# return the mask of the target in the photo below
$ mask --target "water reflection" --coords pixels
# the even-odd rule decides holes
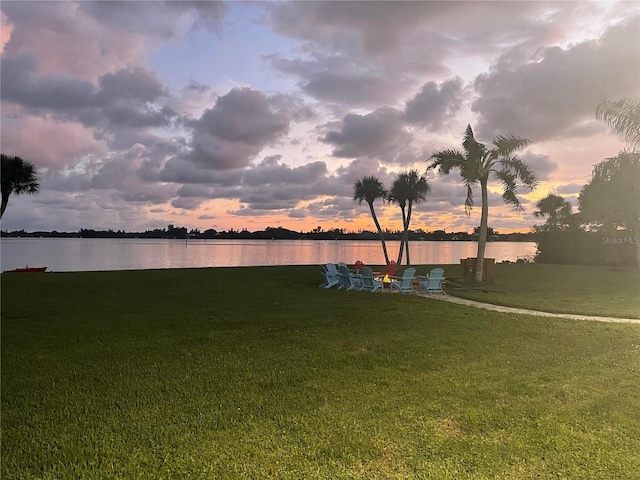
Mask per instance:
[[[375,241],[257,240],[189,240],[101,239],[2,238],[1,243],[2,270],[23,267],[28,264],[32,266],[48,266],[50,271],[85,271],[232,266],[304,265],[343,261],[351,264],[359,260],[369,265],[383,265],[384,259],[380,243]],[[458,263],[460,258],[475,256],[477,245],[472,242],[438,242],[420,241],[410,243],[411,264],[445,264]],[[486,256],[501,261],[505,260],[516,261],[518,257],[533,256],[536,250],[535,242],[488,242]],[[395,259],[398,252],[399,242],[387,242],[390,258]]]

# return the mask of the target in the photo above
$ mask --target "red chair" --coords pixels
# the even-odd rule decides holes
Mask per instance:
[[[392,260],[393,261],[388,262],[385,274],[389,276],[396,276],[397,266],[396,262]]]

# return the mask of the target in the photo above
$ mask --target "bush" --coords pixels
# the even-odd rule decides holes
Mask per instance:
[[[590,265],[609,266],[636,266],[636,250],[638,238],[627,231],[599,232],[587,232],[577,227],[564,230],[552,230],[544,232],[540,232],[535,259],[535,263],[552,264]]]

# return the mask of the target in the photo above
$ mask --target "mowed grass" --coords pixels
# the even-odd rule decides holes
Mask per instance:
[[[494,284],[487,291],[477,290],[450,290],[456,296],[489,303],[545,311],[555,313],[569,313],[630,318],[640,318],[640,270],[633,268],[532,264],[517,264],[497,264]],[[454,266],[447,269],[455,275],[459,274]]]
[[[2,275],[2,479],[214,478],[219,479],[524,479],[529,478],[640,479],[640,325],[574,321],[495,313],[416,296],[319,289],[320,275],[317,266]]]

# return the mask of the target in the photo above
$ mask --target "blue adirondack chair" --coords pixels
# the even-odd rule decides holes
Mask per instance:
[[[442,287],[443,282],[445,279],[444,274],[444,270],[441,268],[435,268],[430,271],[428,278],[420,282],[420,287],[425,290],[430,294],[439,293],[446,295],[446,293]]]
[[[353,276],[347,267],[343,265],[338,266],[339,284],[339,288],[343,288],[347,290],[350,290],[358,286],[359,287],[361,282],[360,282],[359,278]]]
[[[322,288],[330,288],[339,285],[339,274],[336,268],[335,264],[329,263],[325,265],[321,265],[322,270],[321,272],[325,279],[325,281],[319,286]]]
[[[415,278],[415,268],[408,268],[404,270],[402,277],[390,277],[393,279],[391,283],[391,292],[395,289],[402,293],[418,293],[413,287],[413,282]]]
[[[375,279],[372,272],[371,268],[367,267],[362,267],[360,272],[361,284],[360,290],[366,290],[372,293],[378,290],[383,288],[383,282]]]

